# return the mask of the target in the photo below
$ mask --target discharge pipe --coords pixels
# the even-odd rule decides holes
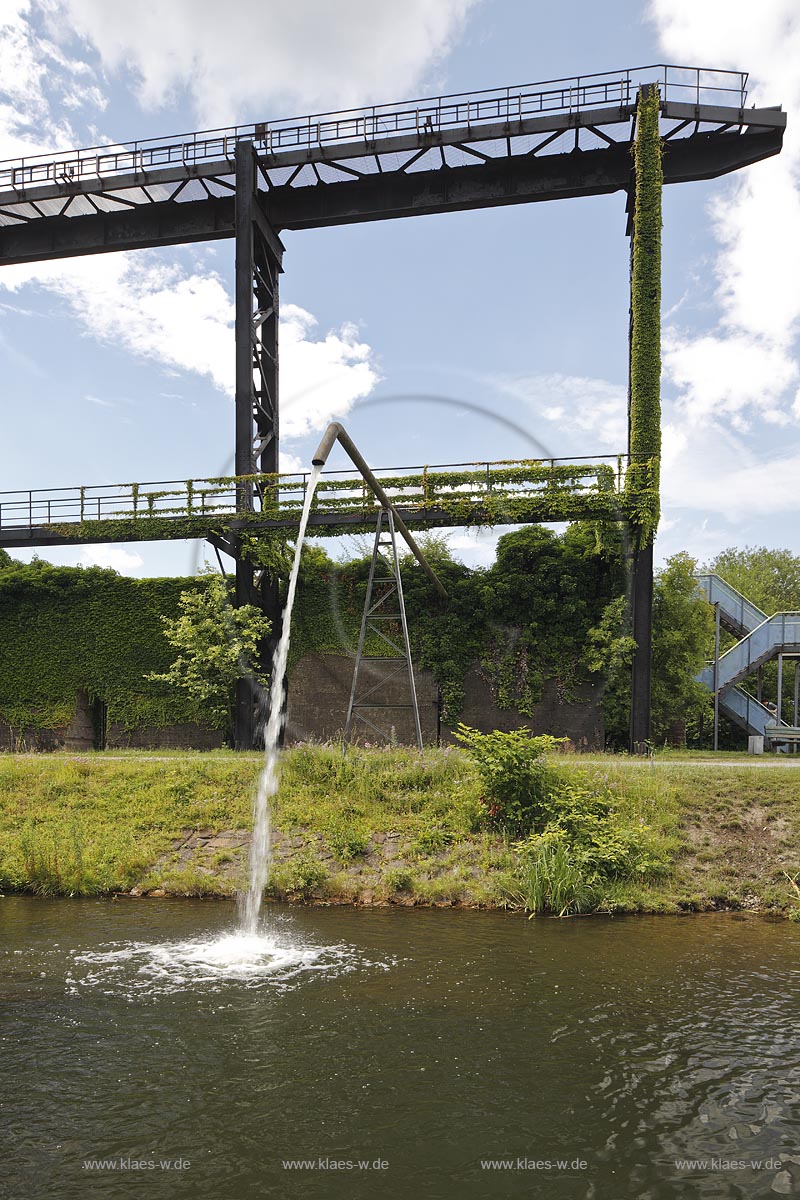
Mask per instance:
[[[323,467],[336,441],[340,443],[384,509],[391,509],[395,526],[402,536],[414,556],[441,597],[448,600],[448,594],[440,581],[429,565],[418,545],[392,503],[343,426],[337,422],[332,422],[327,428],[312,461],[312,465]]]

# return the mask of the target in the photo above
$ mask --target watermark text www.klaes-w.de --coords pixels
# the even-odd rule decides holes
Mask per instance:
[[[753,1170],[779,1170],[783,1164],[779,1158],[755,1159],[731,1159],[720,1157],[707,1159],[675,1159],[675,1168],[682,1171],[710,1171]]]
[[[524,1157],[501,1159],[480,1159],[481,1170],[515,1170],[548,1171],[571,1171],[586,1170],[588,1166],[588,1161],[581,1158],[567,1159],[536,1159]]]
[[[382,1159],[367,1160],[357,1159],[338,1159],[326,1156],[315,1158],[282,1160],[283,1169],[290,1170],[353,1171],[386,1170],[389,1166],[388,1160]]]
[[[83,1169],[87,1171],[124,1171],[189,1170],[192,1163],[187,1159],[180,1158],[172,1159],[141,1159],[130,1157],[120,1157],[105,1159],[88,1159],[83,1161]]]

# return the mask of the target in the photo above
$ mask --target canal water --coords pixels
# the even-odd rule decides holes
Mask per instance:
[[[332,1198],[583,1197],[602,1200],[800,1195],[800,926],[741,915],[529,921],[511,914],[451,911],[267,908],[259,945],[236,941],[232,906],[213,902],[36,900],[1,898],[0,1195],[11,1200],[188,1197],[209,1200]]]

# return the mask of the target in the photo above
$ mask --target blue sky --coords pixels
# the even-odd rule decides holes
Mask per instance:
[[[219,5],[206,0],[110,4],[103,0],[3,0],[0,13],[0,156],[164,134],[364,103],[498,86],[664,61],[750,70],[753,101],[786,107],[790,121],[782,156],[727,178],[664,190],[664,518],[657,545],[659,559],[685,548],[702,560],[730,545],[765,544],[800,550],[797,509],[800,450],[797,351],[800,314],[800,139],[793,129],[799,100],[800,20],[789,0],[766,0],[756,11],[741,0],[549,5],[511,0],[297,0],[292,4],[229,0],[222,25]],[[341,417],[372,464],[383,466],[524,456],[612,453],[625,450],[628,293],[624,195],[287,234],[282,283],[282,425],[287,467],[307,463],[328,418]],[[231,242],[0,270],[0,347],[5,385],[0,489],[212,476],[230,470],[232,450],[232,246]],[[202,562],[202,546],[174,543],[47,551],[51,561],[107,564],[133,574],[184,573]],[[469,562],[489,561],[495,537],[457,531],[450,545]],[[529,433],[516,437],[496,417],[507,417]],[[478,412],[435,401],[436,396],[469,402]]]

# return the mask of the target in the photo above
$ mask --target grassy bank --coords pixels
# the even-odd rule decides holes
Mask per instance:
[[[746,760],[722,759],[715,763],[666,758],[649,765],[611,758],[554,760],[570,794],[604,796],[602,816],[583,814],[583,828],[602,828],[603,870],[585,850],[545,838],[533,847],[490,827],[479,776],[471,760],[459,750],[350,752],[345,760],[337,748],[300,748],[287,753],[275,817],[271,896],[295,901],[504,906],[561,909],[560,897],[574,895],[566,911],[681,911],[733,907],[788,913],[800,910],[800,894],[792,882],[800,871],[800,771],[785,765],[753,765]],[[217,753],[0,757],[0,888],[45,894],[230,895],[243,882],[253,788],[260,756]]]

